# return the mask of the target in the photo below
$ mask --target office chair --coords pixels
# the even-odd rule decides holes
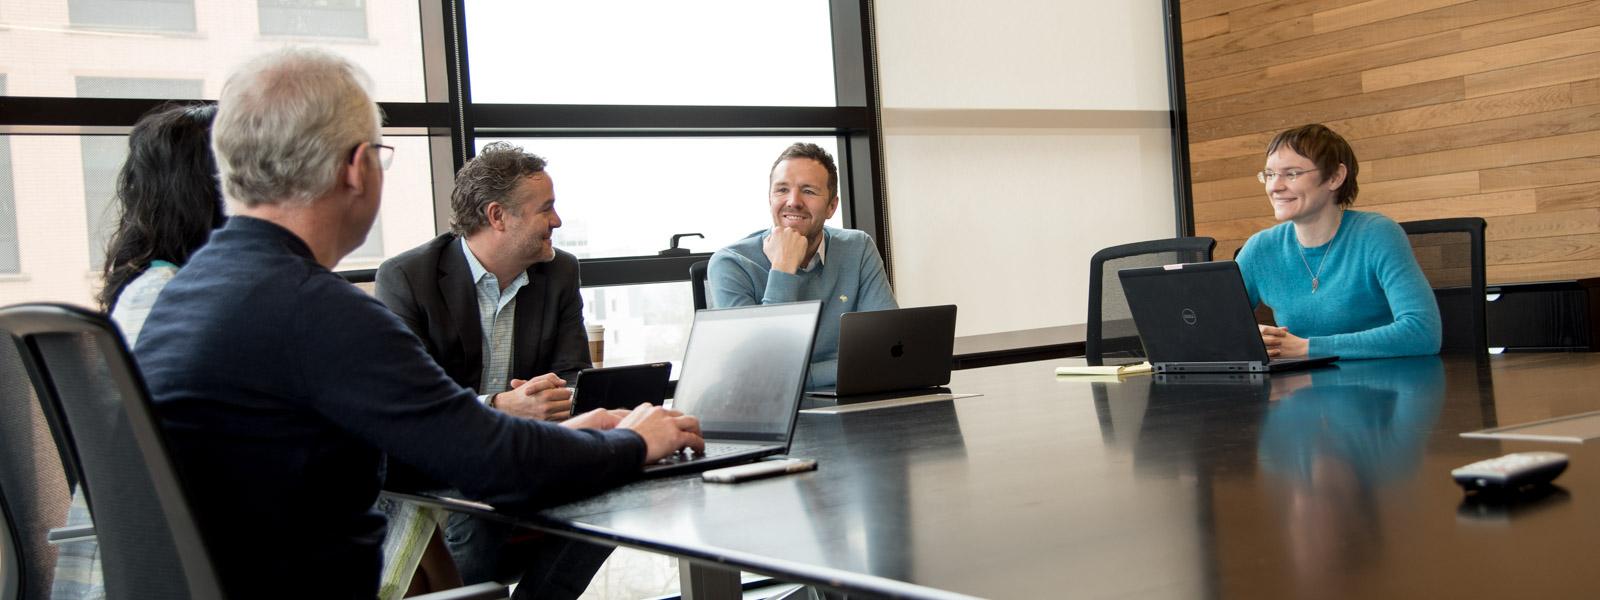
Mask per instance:
[[[1414,221],[1399,223],[1407,234],[1417,260],[1435,293],[1440,312],[1443,332],[1441,353],[1462,353],[1485,354],[1487,350],[1485,291],[1486,286],[1484,233],[1486,221],[1478,216]]]
[[[1182,237],[1118,245],[1100,250],[1091,258],[1085,355],[1089,365],[1102,365],[1106,358],[1144,357],[1143,349],[1117,273],[1119,269],[1179,263],[1206,262],[1211,261],[1215,240],[1208,237]]]
[[[75,478],[71,461],[56,438],[31,383],[31,378],[18,345],[8,331],[0,330],[0,368],[0,598],[39,599],[50,598],[58,555],[57,548],[51,541],[58,527],[66,521],[71,499],[70,489]]]
[[[709,308],[706,287],[707,271],[709,261],[699,261],[691,264],[689,271],[695,311]]]
[[[101,315],[67,305],[31,304],[0,308],[0,329],[8,332],[28,372],[51,429],[81,473],[81,493],[85,494],[96,522],[96,536],[102,548],[102,568],[108,594],[115,597],[220,598],[221,590],[150,409],[143,382],[114,326]]]

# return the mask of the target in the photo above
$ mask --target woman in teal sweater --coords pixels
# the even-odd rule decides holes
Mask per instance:
[[[1358,163],[1350,146],[1341,136],[1318,123],[1281,132],[1268,145],[1265,169],[1258,174],[1280,224],[1251,236],[1237,256],[1251,302],[1271,306],[1279,326],[1260,326],[1271,357],[1336,356],[1346,359],[1436,354],[1441,344],[1441,321],[1433,292],[1414,257],[1405,234],[1397,223],[1379,214],[1348,209],[1356,199]]]

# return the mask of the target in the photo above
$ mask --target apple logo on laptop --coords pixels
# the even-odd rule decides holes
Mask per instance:
[[[1197,321],[1197,314],[1190,308],[1184,308],[1181,313],[1181,316],[1184,322],[1189,325],[1194,325]]]
[[[903,356],[904,352],[903,346],[903,342],[898,342],[890,348],[890,355],[894,358],[899,358]]]

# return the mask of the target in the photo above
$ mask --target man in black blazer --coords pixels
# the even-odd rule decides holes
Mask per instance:
[[[553,248],[550,236],[562,223],[555,209],[553,185],[543,159],[504,142],[488,145],[458,173],[452,196],[452,231],[382,263],[377,274],[376,295],[420,338],[428,352],[457,384],[475,390],[483,404],[509,414],[540,420],[564,420],[572,415],[571,393],[564,384],[591,365],[579,291],[579,265],[574,255]],[[531,574],[579,594],[610,552],[610,548],[551,537],[528,543],[507,543],[513,531],[505,525],[454,513],[446,527],[446,541],[466,583],[506,579]],[[402,465],[391,477],[404,480],[409,474]]]

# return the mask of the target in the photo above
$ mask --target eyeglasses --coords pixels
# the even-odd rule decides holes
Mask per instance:
[[[1306,170],[1291,170],[1279,173],[1268,170],[1261,171],[1256,174],[1258,181],[1264,184],[1269,183],[1278,178],[1281,177],[1290,182],[1296,181],[1299,177],[1307,173],[1317,171],[1320,169],[1314,168]]]
[[[369,144],[377,150],[381,168],[386,171],[392,164],[395,148],[387,145],[375,143],[368,143],[364,142],[364,144]],[[360,149],[361,143],[351,150],[351,161],[353,161],[355,156],[355,152]]]

